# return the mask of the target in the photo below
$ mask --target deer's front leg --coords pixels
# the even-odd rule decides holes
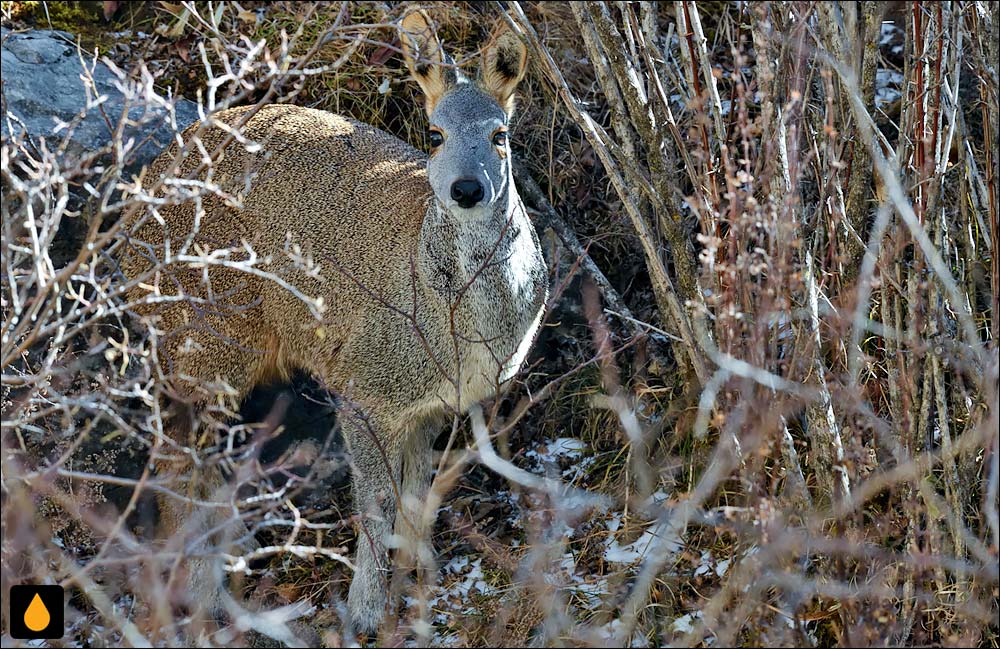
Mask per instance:
[[[390,564],[387,544],[395,523],[397,504],[396,488],[400,480],[401,457],[400,444],[370,419],[365,419],[353,413],[344,413],[343,427],[352,455],[352,485],[355,507],[361,519],[358,531],[355,569],[348,596],[348,608],[356,631],[372,634],[376,632],[384,617],[387,600]]]
[[[405,438],[402,453],[402,477],[400,497],[402,501],[394,532],[403,544],[410,544],[406,549],[411,556],[417,553],[419,544],[426,542],[437,511],[428,511],[429,503],[428,499],[434,470],[434,458],[433,445],[440,428],[435,420],[415,426]]]

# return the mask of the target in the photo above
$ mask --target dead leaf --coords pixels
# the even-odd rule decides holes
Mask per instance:
[[[190,48],[194,40],[194,36],[188,36],[169,45],[168,50],[171,54],[177,55],[184,63],[190,63]]]
[[[244,9],[238,2],[231,2],[232,6],[237,10],[237,17],[241,22],[254,23],[258,22],[258,15],[256,12]]]
[[[160,1],[159,5],[168,12],[175,16],[179,16],[182,12],[186,11],[186,10],[181,3],[175,3]]]
[[[190,15],[189,11],[186,8],[182,8],[181,12],[178,17],[175,25],[174,25],[166,31],[165,36],[169,38],[180,38],[183,33],[189,19]]]
[[[368,58],[368,64],[373,66],[382,65],[392,57],[395,52],[393,49],[387,46],[382,46],[372,52]]]

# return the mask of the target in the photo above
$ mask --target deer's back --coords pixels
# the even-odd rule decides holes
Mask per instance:
[[[386,303],[412,302],[408,292],[411,261],[431,192],[425,173],[426,156],[400,140],[373,127],[323,111],[285,105],[266,106],[239,128],[245,137],[261,146],[251,153],[241,143],[231,142],[209,172],[194,174],[231,197],[206,197],[194,243],[206,251],[247,244],[259,258],[270,257],[270,263],[258,261],[258,267],[287,281],[308,296],[323,296],[327,310],[322,323],[316,321],[301,300],[272,280],[217,266],[209,266],[210,289],[199,265],[173,263],[170,276],[159,280],[161,294],[175,294],[179,287],[202,302],[177,302],[137,308],[141,312],[158,312],[164,330],[174,333],[164,348],[173,363],[181,359],[190,371],[221,368],[218,374],[236,376],[229,381],[249,385],[274,375],[283,376],[294,366],[325,370],[330,378],[349,374],[336,369],[345,347],[358,331],[386,318]],[[122,256],[122,269],[131,280],[151,268],[150,253],[163,260],[167,238],[175,255],[196,225],[194,201],[160,207],[163,224],[150,217],[134,234],[135,243]],[[177,151],[171,147],[149,168],[147,186],[167,171]],[[213,128],[201,138],[208,153],[213,152],[227,136],[225,130]],[[202,157],[188,154],[178,175],[183,178],[196,170]],[[220,120],[235,125],[244,117],[246,108],[221,112]],[[230,259],[246,262],[249,254],[237,251]],[[255,369],[245,371],[235,364],[249,362]],[[200,355],[196,362],[187,362],[192,353]],[[309,260],[320,268],[309,273]],[[135,289],[132,300],[146,294]],[[217,359],[221,354],[237,360]]]

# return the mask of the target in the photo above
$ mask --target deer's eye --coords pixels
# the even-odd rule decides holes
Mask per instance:
[[[436,148],[442,145],[444,141],[444,138],[441,132],[437,130],[430,130],[428,134],[428,138],[431,148]]]
[[[492,141],[495,146],[501,147],[505,145],[507,141],[507,131],[499,131],[493,135]]]

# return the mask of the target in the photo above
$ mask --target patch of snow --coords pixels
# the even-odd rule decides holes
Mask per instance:
[[[890,44],[894,36],[900,31],[893,22],[887,21],[881,22],[880,31],[880,35],[879,46],[884,46]]]
[[[456,647],[460,646],[460,638],[458,634],[450,635],[442,635],[438,633],[435,633],[431,642],[431,646],[438,647]],[[415,643],[413,646],[417,646]]]
[[[622,624],[620,619],[615,619],[600,628],[599,632],[603,639],[607,642],[607,646],[613,646],[615,642],[620,646],[622,643],[622,638],[620,637]],[[631,636],[625,639],[624,646],[631,647],[649,647],[648,639],[640,634],[633,633]]]
[[[876,107],[881,108],[900,99],[902,95],[900,89],[903,82],[903,74],[894,70],[882,69],[876,70],[875,93]]]
[[[579,583],[574,583],[566,588],[575,593],[583,599],[587,608],[593,610],[599,608],[608,594],[608,583],[606,578],[600,578],[592,582],[584,582],[581,577],[575,576]]]
[[[694,576],[699,576],[706,575],[711,571],[714,560],[710,551],[703,551],[701,555],[701,559],[699,564],[694,571]]]
[[[645,506],[655,505],[656,506],[660,506],[670,498],[670,495],[665,492],[661,490],[657,490],[657,491],[650,495],[648,499],[644,503]]]
[[[444,571],[456,574],[460,574],[469,564],[470,559],[469,556],[457,556],[459,557],[454,557],[441,569]]]
[[[571,483],[577,480],[596,460],[595,456],[583,457],[588,448],[587,444],[580,439],[563,437],[552,440],[544,440],[534,448],[525,453],[525,457],[535,463],[545,471],[549,467],[557,468],[564,467],[560,472],[562,478]]]
[[[507,522],[513,527],[517,529],[524,529],[522,517],[522,510],[520,504],[520,494],[505,489],[496,492],[495,499],[498,502],[507,502],[510,506],[510,512],[507,516]]]
[[[577,462],[571,465],[566,469],[562,471],[561,476],[570,482],[573,482],[579,478],[596,460],[596,456],[589,456],[581,459]]]
[[[695,611],[697,612],[686,614],[674,620],[671,626],[672,630],[677,633],[691,633],[694,629],[694,621],[703,617],[700,611]]]
[[[574,595],[584,602],[585,609],[595,610],[602,605],[604,597],[609,594],[609,585],[606,576],[594,579],[579,575],[576,571],[576,560],[572,553],[566,552],[561,557],[558,565],[560,574],[547,573],[544,577],[546,582],[569,594]]]
[[[891,22],[883,22],[881,26],[879,44],[879,48],[884,48],[889,47],[891,54],[896,55],[902,54],[905,35],[903,29]]]
[[[468,557],[460,557],[466,560],[463,565],[470,565],[470,571],[465,575],[463,580],[454,584],[446,591],[445,596],[458,595],[465,599],[475,590],[483,594],[490,594],[493,589],[488,585],[484,579],[485,575],[482,571],[481,566],[482,558],[477,558],[469,564]]]
[[[717,561],[710,551],[703,551],[701,555],[700,562],[693,572],[694,576],[699,576],[708,575],[713,570],[719,578],[723,577],[728,570],[732,562],[732,559],[728,559]]]
[[[604,559],[612,563],[632,563],[653,553],[664,551],[671,553],[676,553],[683,547],[682,537],[683,529],[679,534],[676,525],[671,519],[664,523],[658,523],[643,532],[639,538],[623,547],[612,534],[607,538]],[[617,532],[621,523],[621,518],[620,514],[614,514],[608,524],[609,532]]]
[[[557,458],[561,457],[574,458],[579,457],[588,446],[582,441],[574,438],[559,438],[553,441],[543,441],[537,450],[530,450],[525,453],[526,457],[538,460],[539,462],[552,463],[557,462]]]
[[[552,522],[552,527],[545,532],[542,536],[551,542],[558,539],[563,540],[568,540],[572,538],[576,532],[576,529],[562,520],[557,520]]]
[[[443,566],[440,572],[442,580],[448,585],[438,585],[431,589],[431,595],[427,600],[427,606],[435,612],[431,621],[435,624],[447,624],[450,613],[470,614],[473,609],[468,605],[470,596],[477,593],[484,595],[493,595],[496,589],[487,583],[481,566],[482,558],[473,559],[467,555],[454,557]],[[418,599],[404,595],[403,600],[407,607],[416,607]],[[461,577],[455,580],[455,576]]]

